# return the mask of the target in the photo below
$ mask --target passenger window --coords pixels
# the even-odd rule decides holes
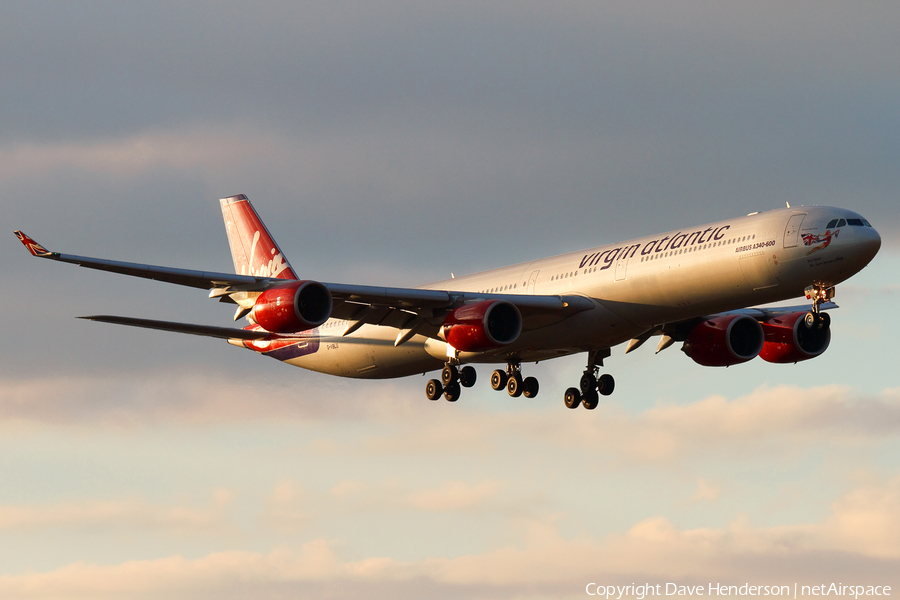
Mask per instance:
[[[832,229],[836,227],[838,220],[839,219],[833,219],[827,224],[826,229]]]

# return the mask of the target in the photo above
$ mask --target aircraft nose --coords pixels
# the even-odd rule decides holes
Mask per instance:
[[[881,238],[877,231],[872,227],[866,227],[856,230],[862,235],[858,235],[858,240],[857,244],[860,252],[865,255],[866,264],[877,254],[881,246]]]

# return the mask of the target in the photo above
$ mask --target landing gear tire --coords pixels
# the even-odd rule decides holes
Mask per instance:
[[[504,371],[497,369],[492,372],[490,380],[491,387],[496,391],[498,391],[506,387],[507,383],[508,376]]]
[[[596,390],[590,390],[582,396],[582,404],[585,409],[592,410],[598,406],[599,402],[599,396]]]
[[[474,368],[470,366],[466,366],[459,370],[459,381],[462,386],[467,388],[471,387],[475,384],[476,380],[477,374]]]
[[[816,313],[809,311],[804,317],[804,326],[808,329],[813,329],[816,325],[818,319]]]
[[[574,409],[578,407],[581,403],[582,399],[580,391],[576,388],[572,387],[567,389],[565,393],[564,400],[565,404],[567,408]]]
[[[454,382],[444,388],[444,398],[449,402],[455,402],[459,399],[460,395],[460,386],[458,382]]]
[[[508,377],[506,388],[508,393],[512,397],[518,397],[522,395],[523,391],[523,381],[520,374],[518,372]]]
[[[580,382],[580,390],[583,395],[588,392],[597,388],[597,380],[593,373],[587,372],[582,375]]]
[[[522,383],[523,395],[527,398],[533,398],[537,396],[539,389],[539,383],[537,379],[533,377],[526,377]]]
[[[434,401],[438,399],[442,394],[444,390],[440,380],[432,379],[427,382],[426,387],[426,397],[430,400]]]
[[[612,375],[608,374],[602,374],[598,380],[598,384],[597,388],[599,393],[604,396],[608,396],[613,393],[615,386],[615,381]]]
[[[442,370],[441,375],[441,381],[444,386],[447,386],[458,379],[459,375],[457,367],[451,364],[446,364]]]
[[[818,314],[819,318],[818,328],[821,329],[826,330],[830,328],[830,324],[831,320],[829,315],[823,311]]]

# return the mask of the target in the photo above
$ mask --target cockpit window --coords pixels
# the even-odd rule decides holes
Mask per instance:
[[[839,219],[833,219],[827,224],[826,229],[832,229],[836,227],[838,220]]]
[[[844,226],[847,224],[845,220],[846,219],[841,218],[838,222],[836,226],[837,227],[839,228]]]
[[[847,219],[848,224],[852,226],[864,226],[863,221],[862,219],[848,218],[850,219]]]

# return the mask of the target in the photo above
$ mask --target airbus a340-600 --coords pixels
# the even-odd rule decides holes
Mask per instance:
[[[863,269],[880,250],[880,234],[861,216],[846,209],[815,206],[778,209],[519,264],[405,289],[313,281],[299,278],[245,196],[237,195],[220,200],[236,274],[195,271],[53,253],[18,230],[16,234],[32,255],[91,268],[210,290],[208,297],[237,305],[234,321],[246,317],[250,323],[241,329],[104,315],[84,317],[91,320],[227,339],[230,344],[306,369],[353,378],[390,378],[441,370],[440,377],[426,382],[427,398],[457,401],[463,388],[476,383],[474,364],[505,364],[490,374],[490,386],[514,396],[536,397],[540,386],[534,377],[523,377],[521,364],[586,352],[588,364],[577,386],[564,391],[565,406],[595,409],[601,396],[613,393],[614,377],[598,372],[612,347],[628,342],[627,354],[654,336],[660,336],[657,352],[679,341],[685,354],[703,366],[729,366],[759,357],[773,363],[795,363],[820,356],[831,342],[829,314],[836,285]],[[804,296],[809,304],[783,308],[747,308]]]

